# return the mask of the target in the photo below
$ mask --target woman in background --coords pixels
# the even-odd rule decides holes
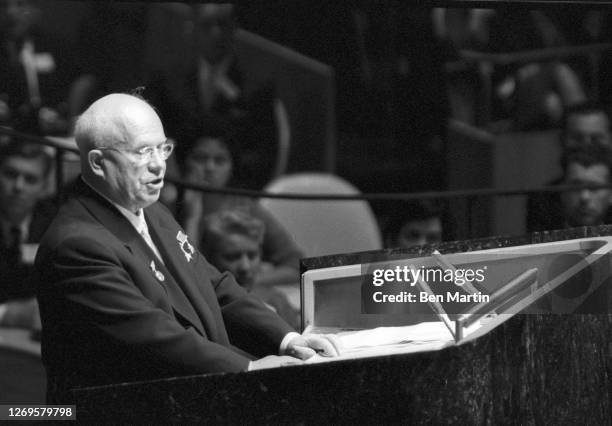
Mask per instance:
[[[207,215],[220,210],[240,209],[263,222],[265,226],[262,248],[262,260],[265,266],[257,279],[256,286],[270,286],[280,284],[298,283],[299,279],[299,259],[303,255],[291,236],[271,214],[259,205],[257,201],[247,197],[190,190],[186,190],[179,206],[179,215],[187,233],[199,246],[202,240],[202,222]],[[191,182],[205,184],[216,188],[240,186],[239,170],[240,158],[236,143],[229,132],[217,131],[197,137],[189,146],[184,161],[185,178]]]

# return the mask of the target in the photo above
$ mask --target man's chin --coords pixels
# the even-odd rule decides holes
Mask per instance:
[[[160,195],[160,191],[156,191],[158,192],[155,194],[149,193],[147,194],[139,200],[138,204],[140,208],[145,208],[153,204],[158,201]]]

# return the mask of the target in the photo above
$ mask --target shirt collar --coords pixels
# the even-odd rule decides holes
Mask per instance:
[[[120,213],[125,216],[139,234],[144,231],[148,233],[148,228],[144,217],[143,208],[140,209],[135,213],[123,207],[111,200],[106,196],[99,191],[84,178],[84,176],[80,176],[84,183],[118,209]]]

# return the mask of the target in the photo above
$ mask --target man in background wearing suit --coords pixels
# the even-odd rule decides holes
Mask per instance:
[[[82,176],[73,189],[73,194],[63,206],[43,238],[36,260],[40,279],[38,293],[43,328],[42,352],[48,378],[48,402],[70,401],[70,390],[76,387],[204,373],[237,372],[301,362],[319,350],[333,355],[332,345],[319,336],[301,336],[260,301],[238,285],[231,274],[218,272],[193,246],[182,229],[163,205],[157,202],[164,182],[166,162],[172,151],[158,115],[144,100],[130,95],[110,94],[94,102],[76,122],[75,136],[81,155]]]
[[[584,102],[567,108],[564,115],[560,137],[560,143],[562,151],[562,157],[567,155],[569,151],[585,148],[600,147],[612,149],[612,133],[610,116],[606,107],[592,102]],[[556,229],[561,226],[567,226],[563,211],[562,198],[559,192],[531,194],[527,199],[527,212],[526,223],[528,232],[537,232]],[[552,186],[562,184],[566,176],[561,176],[547,183]],[[603,223],[609,223],[612,218],[606,216]],[[574,222],[573,226],[580,226]],[[581,225],[589,225],[588,222]]]
[[[241,155],[235,159],[240,178],[239,185],[253,189],[260,189],[274,177],[283,171],[276,159],[280,144],[289,142],[289,120],[286,109],[272,80],[256,83],[250,81],[252,72],[244,61],[240,61],[236,53],[236,34],[238,27],[235,8],[232,4],[205,3],[194,6],[193,21],[194,27],[193,36],[197,57],[193,58],[185,72],[175,71],[168,75],[162,72],[153,72],[147,91],[163,118],[168,136],[177,142],[177,161],[180,166],[191,147],[188,143],[198,135],[199,128],[221,123],[233,132]]]
[[[40,329],[40,322],[32,278],[34,254],[38,243],[55,214],[55,206],[51,201],[42,199],[46,192],[46,186],[51,165],[51,159],[41,146],[27,143],[13,138],[8,144],[0,146],[0,326]]]

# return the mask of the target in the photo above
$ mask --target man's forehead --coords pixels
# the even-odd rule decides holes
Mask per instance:
[[[233,18],[234,8],[233,4],[225,3],[207,3],[209,4],[204,4],[197,7],[197,18],[204,21],[208,20],[223,19],[228,19]]]
[[[573,114],[569,116],[568,122],[568,126],[571,130],[572,127],[577,127],[581,130],[600,130],[602,129],[609,130],[610,121],[606,113],[602,111],[593,111],[587,113]],[[596,126],[595,128],[589,129],[584,129],[584,127],[591,127]]]
[[[241,233],[229,232],[219,239],[219,244],[222,248],[226,250],[243,251],[251,251],[259,249],[259,242],[255,239]]]
[[[40,157],[32,157],[32,158],[17,156],[11,156],[0,162],[0,170],[5,171],[11,171],[11,173],[16,173],[33,177],[39,179],[43,179],[45,174],[44,171],[44,160]]]
[[[441,227],[441,222],[438,216],[432,216],[432,217],[420,219],[409,220],[402,226],[402,230],[414,229],[435,228]]]
[[[16,168],[14,167],[25,168],[39,168],[40,164],[44,162],[43,156],[28,157],[20,155],[11,155],[0,160],[0,167],[10,166]]]
[[[569,178],[576,179],[596,179],[601,178],[607,181],[610,176],[610,170],[608,166],[602,163],[596,163],[589,165],[585,165],[578,162],[573,162],[568,165],[568,169],[567,174]]]

